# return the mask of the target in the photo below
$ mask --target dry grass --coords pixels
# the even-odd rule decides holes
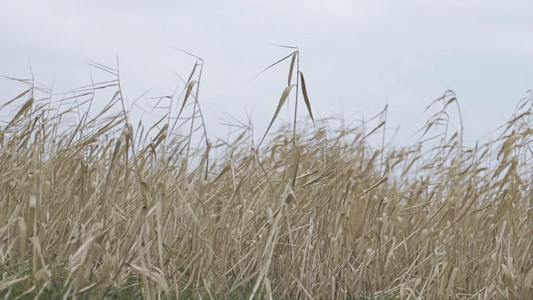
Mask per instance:
[[[355,128],[327,129],[327,122],[316,120],[317,128],[296,130],[296,122],[268,135],[259,149],[250,148],[250,130],[229,141],[207,142],[205,129],[198,117],[198,87],[201,79],[193,80],[194,69],[184,88],[192,117],[172,118],[172,107],[180,107],[179,116],[187,110],[185,104],[171,104],[167,115],[150,128],[129,125],[116,70],[107,70],[116,75],[116,80],[75,90],[76,97],[59,101],[33,99],[38,88],[31,86],[9,105],[19,107],[11,121],[0,128],[0,296],[7,298],[25,297],[140,298],[267,298],[396,299],[533,299],[532,223],[533,212],[531,176],[531,98],[523,100],[512,119],[499,129],[499,138],[469,149],[462,145],[462,130],[451,131],[449,116],[456,114],[454,93],[448,92],[431,106],[438,109],[423,131],[433,137],[405,149],[383,144],[379,149],[366,142],[372,136],[384,135],[386,110],[374,119],[376,129],[366,129],[371,123]],[[92,105],[96,91],[111,90],[115,95],[99,115],[84,114],[82,108]],[[300,74],[296,51],[289,69]],[[303,90],[307,108],[311,112],[307,91]],[[284,92],[279,107],[288,98]],[[121,112],[110,113],[117,105]]]

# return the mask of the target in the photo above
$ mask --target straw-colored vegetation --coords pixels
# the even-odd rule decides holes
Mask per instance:
[[[43,91],[26,80],[27,90],[11,101],[3,100],[2,113],[13,111],[12,117],[0,128],[0,296],[6,298],[160,298],[370,299],[533,299],[533,221],[532,158],[531,97],[520,102],[515,115],[494,133],[495,139],[471,148],[464,146],[456,96],[450,91],[430,106],[437,110],[420,133],[422,139],[411,147],[396,147],[386,143],[386,111],[356,128],[329,128],[327,121],[313,120],[314,126],[295,122],[276,131],[271,127],[260,145],[252,142],[252,131],[246,128],[226,141],[207,138],[198,98],[202,65],[200,60],[186,82],[183,95],[168,97],[168,113],[156,123],[132,126],[121,93],[118,72],[102,66],[93,65],[114,75],[114,80],[84,87],[58,100],[36,98]],[[312,110],[298,62],[298,51],[291,54],[288,88],[283,91],[273,122],[283,105],[303,100],[309,114]],[[98,94],[111,91],[107,106],[95,113]]]

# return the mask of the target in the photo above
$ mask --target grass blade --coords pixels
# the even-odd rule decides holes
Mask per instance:
[[[185,106],[194,86],[194,85],[198,83],[199,82],[195,80],[191,80],[193,81],[190,81],[187,87],[186,95],[185,95],[183,103],[179,113],[178,114],[178,119],[181,114]]]
[[[301,85],[302,91],[304,98],[305,103],[310,117],[314,125],[315,125],[314,117],[313,116],[311,107],[310,102],[308,96],[307,90],[304,77],[302,72],[299,72],[301,81]]]
[[[292,76],[295,63],[298,53],[297,51],[293,54],[290,67],[288,77],[288,85],[290,86],[291,84]]]
[[[275,113],[259,145],[260,146],[264,140],[268,133],[271,127],[279,113],[285,102],[290,92],[295,85],[288,85],[290,86],[286,87],[279,101],[279,103]]]

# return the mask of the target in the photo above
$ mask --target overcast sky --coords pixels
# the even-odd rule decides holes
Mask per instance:
[[[231,116],[246,122],[246,113],[251,115],[258,139],[268,124],[287,81],[288,61],[252,79],[264,68],[291,52],[271,44],[297,45],[301,52],[301,69],[305,75],[309,95],[316,118],[342,114],[347,122],[357,124],[356,120],[370,117],[389,103],[389,127],[402,126],[398,138],[408,137],[425,124],[428,114],[424,114],[424,107],[450,89],[456,92],[463,114],[467,138],[471,141],[482,137],[510,117],[517,103],[533,85],[533,1],[436,0],[384,1],[331,0],[327,1],[235,1],[3,1],[0,13],[0,75],[24,78],[30,77],[30,63],[37,83],[65,90],[90,83],[88,60],[115,67],[118,55],[124,92],[129,104],[148,90],[147,98],[172,94],[180,76],[186,78],[195,60],[174,48],[181,48],[203,58],[205,63],[200,96],[209,131],[216,136],[225,131],[218,125]],[[3,82],[0,103],[22,91],[22,87]],[[280,117],[290,120],[288,111],[284,110]]]

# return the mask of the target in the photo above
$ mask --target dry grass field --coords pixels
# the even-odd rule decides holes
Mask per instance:
[[[197,96],[201,80],[197,75],[202,66],[200,62],[163,119],[149,124],[131,125],[121,92],[118,72],[115,80],[86,86],[59,100],[35,97],[38,89],[31,81],[21,81],[26,90],[10,102],[3,98],[2,115],[13,111],[11,119],[0,125],[0,297],[7,299],[27,298],[139,299],[533,299],[533,194],[531,109],[533,97],[522,100],[508,123],[493,128],[495,138],[472,147],[463,146],[462,124],[450,125],[451,116],[460,116],[459,103],[451,91],[430,106],[436,110],[420,133],[421,140],[408,147],[371,143],[367,140],[385,140],[386,110],[367,123],[353,128],[329,128],[327,120],[313,120],[316,126],[295,122],[279,127],[274,120],[283,106],[297,103],[312,112],[295,51],[290,57],[289,87],[284,90],[272,123],[261,144],[252,144],[252,132],[245,128],[227,140],[208,140]],[[111,99],[94,99],[100,91],[110,91]]]

